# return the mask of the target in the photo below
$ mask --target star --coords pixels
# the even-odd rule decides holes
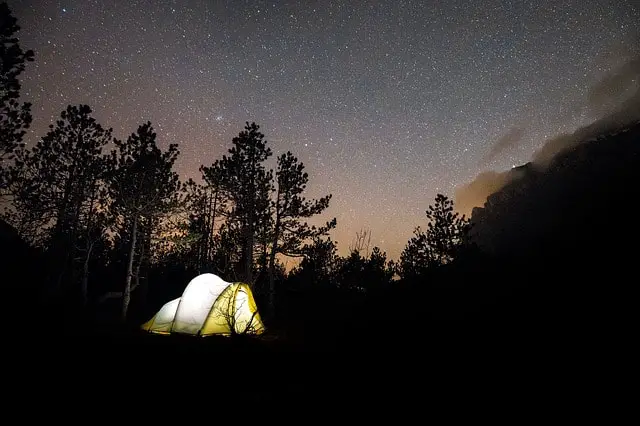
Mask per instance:
[[[309,175],[307,199],[332,194],[330,206],[319,222],[338,217],[333,239],[348,242],[365,223],[390,257],[396,260],[416,225],[426,226],[424,212],[440,187],[452,198],[456,189],[486,170],[502,171],[527,162],[545,140],[586,121],[584,102],[593,83],[614,70],[624,59],[639,54],[640,15],[633,2],[614,2],[603,11],[600,2],[575,0],[526,2],[450,0],[437,5],[419,0],[396,2],[317,1],[311,9],[303,1],[284,7],[277,2],[179,2],[180,7],[153,0],[127,1],[110,8],[98,0],[57,3],[13,0],[10,4],[21,28],[19,36],[22,47],[35,50],[35,62],[27,64],[21,81],[24,100],[32,103],[33,122],[24,142],[33,146],[68,104],[88,103],[94,110],[96,120],[122,140],[149,119],[155,127],[160,143],[179,143],[181,155],[175,166],[183,179],[199,179],[199,165],[210,165],[226,152],[246,121],[259,123],[275,157],[289,150],[299,158]],[[488,164],[481,163],[494,144],[514,129],[524,132]],[[341,244],[338,249],[344,255],[349,244]]]

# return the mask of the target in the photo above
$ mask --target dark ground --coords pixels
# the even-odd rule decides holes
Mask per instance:
[[[269,415],[283,416],[292,415],[303,421],[315,421],[317,415],[348,411],[364,418],[383,410],[400,417],[410,412],[428,417],[445,414],[448,419],[512,418],[516,419],[545,417],[553,413],[604,408],[605,386],[610,386],[617,366],[602,356],[603,338],[584,339],[586,330],[569,329],[570,324],[526,324],[522,321],[498,324],[486,319],[430,320],[419,330],[393,331],[388,327],[361,329],[359,333],[339,332],[290,337],[274,329],[260,338],[158,336],[122,329],[58,332],[52,330],[27,332],[4,346],[5,384],[17,400],[33,399],[70,410],[91,410],[91,417],[126,412],[131,416],[162,419],[167,411],[179,412],[186,407],[196,412],[222,406],[230,408],[248,408],[247,415],[266,413],[257,407],[267,406]],[[599,404],[590,407],[584,405],[595,398]]]

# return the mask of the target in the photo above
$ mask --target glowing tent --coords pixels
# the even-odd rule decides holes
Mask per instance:
[[[265,330],[259,314],[250,288],[245,283],[230,283],[213,274],[207,273],[195,277],[186,287],[181,297],[173,300],[165,304],[152,319],[142,325],[142,329],[152,333],[163,334],[177,333],[206,336],[216,334],[229,335],[233,332],[240,334],[260,334]]]

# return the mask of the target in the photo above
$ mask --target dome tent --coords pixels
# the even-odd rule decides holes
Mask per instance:
[[[170,334],[174,333],[207,336],[216,334],[229,335],[233,333],[242,334],[260,334],[265,330],[257,309],[251,290],[247,284],[226,282],[214,274],[206,273],[196,277],[189,282],[181,297],[166,303],[157,313],[154,317],[140,327],[144,330],[158,334]]]

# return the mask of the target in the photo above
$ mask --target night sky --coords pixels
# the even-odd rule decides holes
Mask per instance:
[[[453,197],[455,189],[485,170],[503,170],[528,161],[545,139],[594,120],[582,106],[591,86],[639,51],[640,7],[637,0],[587,1],[395,1],[158,1],[54,1],[8,0],[8,4],[19,21],[21,46],[35,50],[36,57],[22,76],[24,99],[33,103],[34,124],[27,140],[33,144],[68,104],[89,103],[101,125],[113,128],[116,137],[125,138],[147,119],[154,125],[161,145],[180,144],[179,171],[183,177],[198,177],[199,164],[209,165],[224,154],[246,121],[258,122],[275,155],[290,150],[303,161],[310,176],[309,197],[333,193],[332,205],[321,219],[338,218],[338,228],[332,234],[344,254],[358,229],[370,228],[373,243],[380,246],[396,259],[417,225],[426,225],[424,212],[438,191]]]

